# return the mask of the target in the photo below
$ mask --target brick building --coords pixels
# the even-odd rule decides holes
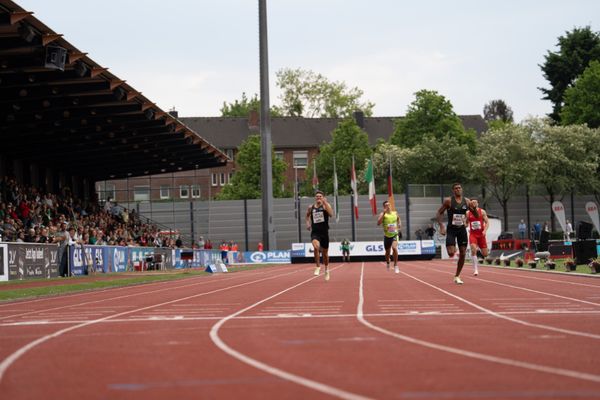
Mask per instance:
[[[258,114],[254,113],[247,118],[237,117],[197,117],[179,118],[179,120],[214,146],[224,152],[230,159],[225,166],[214,168],[145,177],[126,180],[116,180],[97,183],[97,188],[103,197],[113,197],[118,201],[177,200],[214,198],[229,181],[235,171],[234,159],[239,145],[250,135],[260,133]],[[284,160],[288,166],[286,173],[285,184],[288,189],[293,188],[296,172],[300,183],[306,179],[306,169],[319,150],[320,144],[331,141],[331,133],[337,126],[341,119],[330,118],[276,117],[271,120],[272,141],[275,151],[275,156]],[[358,112],[355,116],[358,124],[368,133],[370,144],[374,146],[379,138],[388,141],[394,130],[394,120],[401,117],[365,117]],[[487,124],[480,115],[460,116],[465,128],[475,130],[479,135],[487,129]]]

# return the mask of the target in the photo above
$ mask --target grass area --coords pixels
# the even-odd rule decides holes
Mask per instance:
[[[58,295],[79,292],[136,285],[151,283],[177,280],[200,276],[209,276],[213,274],[197,269],[170,270],[168,274],[160,271],[152,272],[145,272],[136,277],[134,272],[109,274],[98,274],[90,276],[85,276],[66,278],[57,278],[38,280],[8,281],[0,283],[0,301],[6,301]],[[272,264],[254,264],[247,266],[233,266],[228,268],[230,273],[259,269],[274,265]],[[42,283],[38,286],[18,288],[19,284],[25,286],[33,282]],[[93,280],[96,278],[103,278],[100,280]]]
[[[564,264],[564,260],[559,259],[554,260],[555,264],[555,270],[551,270],[546,267],[542,261],[538,261],[535,269],[548,271],[553,272],[563,272],[596,275],[588,265],[577,265],[576,271],[568,271]],[[500,267],[510,269],[533,269],[526,263],[521,267],[517,267],[515,261],[511,260],[510,266],[500,265],[496,265],[495,263],[489,264],[486,262],[480,264],[480,265]]]

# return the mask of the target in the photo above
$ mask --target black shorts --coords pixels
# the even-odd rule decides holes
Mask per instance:
[[[457,242],[459,247],[466,247],[468,244],[468,236],[466,227],[462,227],[456,228],[450,227],[447,229],[446,240],[446,246],[456,246]]]
[[[342,254],[345,255],[349,255],[349,251],[350,253],[349,249],[342,249]]]
[[[329,245],[329,238],[328,233],[318,232],[311,232],[311,241],[315,240],[319,241],[320,245],[320,247],[324,249],[328,249]]]
[[[384,246],[385,250],[387,250],[391,248],[393,244],[393,242],[398,240],[397,234],[396,236],[392,237],[384,236]]]

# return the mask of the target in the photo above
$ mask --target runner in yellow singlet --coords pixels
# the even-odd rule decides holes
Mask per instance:
[[[387,269],[390,270],[390,250],[393,250],[394,267],[395,273],[399,273],[398,260],[398,248],[397,250],[398,233],[401,229],[401,223],[400,218],[396,211],[391,210],[390,204],[387,200],[383,202],[384,211],[379,215],[377,225],[383,225],[384,237],[385,258],[386,260]]]

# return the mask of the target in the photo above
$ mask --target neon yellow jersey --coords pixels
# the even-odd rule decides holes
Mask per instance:
[[[396,211],[392,211],[389,213],[385,213],[383,217],[382,226],[383,224],[384,235],[387,237],[394,237],[398,235],[398,217]]]

